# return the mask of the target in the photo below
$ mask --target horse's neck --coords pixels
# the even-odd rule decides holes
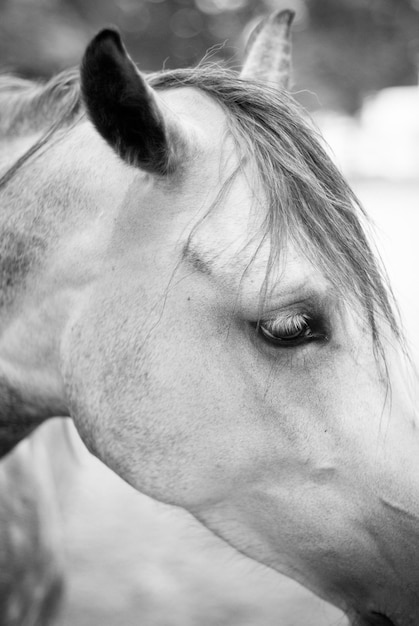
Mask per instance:
[[[16,305],[20,311],[30,296],[32,283],[36,282],[37,296],[39,297],[44,277],[54,271],[54,256],[59,258],[67,240],[83,230],[84,223],[89,217],[87,209],[94,213],[96,207],[85,188],[87,178],[85,171],[82,177],[83,164],[78,168],[77,160],[66,154],[74,149],[70,132],[64,138],[41,150],[38,154],[24,162],[4,185],[0,186],[0,336],[11,312],[16,316]],[[39,135],[4,139],[0,144],[0,178],[35,143]]]
[[[54,281],[53,263],[49,264],[51,252],[57,245],[60,232],[65,228],[66,222],[61,213],[59,203],[54,208],[54,190],[60,183],[47,175],[45,156],[31,163],[26,163],[0,191],[0,433],[0,457],[48,416],[67,414],[66,408],[61,398],[61,384],[57,370],[57,357],[53,349],[56,338],[54,331],[58,331],[57,318],[62,313],[63,303],[50,286]],[[0,177],[37,141],[37,136],[9,138],[0,141]],[[49,305],[52,309],[49,318],[47,312]]]
[[[135,174],[114,156],[90,125],[85,123],[74,128],[23,165],[0,191],[0,426],[14,423],[17,429],[24,425],[28,430],[47,417],[69,414],[65,400],[64,385],[60,371],[60,348],[65,331],[80,302],[100,271],[106,256],[106,248],[113,226],[113,213],[123,201],[123,191],[131,182]],[[14,145],[17,152],[24,146],[18,142]]]
[[[30,193],[31,179],[25,180],[23,171],[17,174],[9,183],[0,185],[0,335],[10,315],[15,315],[14,304],[19,298],[27,277],[30,273],[32,259],[34,259],[36,246],[33,245],[33,232],[36,228],[35,224],[37,211],[35,202],[31,202]],[[34,135],[26,137],[4,138],[0,144],[0,178],[6,175],[9,170],[27,151],[34,143],[38,137]]]

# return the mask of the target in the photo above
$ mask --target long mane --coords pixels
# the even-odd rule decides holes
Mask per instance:
[[[0,75],[0,140],[8,140],[26,135],[41,134],[40,138],[36,140],[26,153],[22,156],[0,177],[0,189],[11,179],[18,170],[44,147],[60,129],[64,129],[77,122],[82,115],[82,106],[78,70],[72,69],[58,74],[46,83],[37,82],[23,79],[12,75]]]
[[[9,75],[0,75],[0,138],[14,137],[39,130],[43,130],[47,125],[51,125],[65,116],[67,120],[69,112],[76,113],[80,100],[79,96],[78,71],[73,69],[59,74],[46,83],[41,83]]]
[[[272,266],[286,239],[291,238],[312,263],[317,264],[343,297],[356,300],[367,315],[375,344],[380,345],[377,316],[386,319],[397,338],[401,339],[397,308],[384,271],[372,250],[364,229],[366,216],[358,201],[322,146],[320,138],[307,122],[304,112],[289,93],[240,78],[235,72],[218,66],[204,64],[196,68],[164,71],[149,75],[148,80],[155,89],[166,89],[190,86],[201,89],[223,106],[228,116],[231,131],[255,162],[269,201],[269,209],[265,235],[271,238]],[[0,79],[0,129],[3,136],[43,129],[41,137],[0,179],[0,190],[27,163],[52,141],[57,132],[73,126],[84,114],[78,72],[71,70],[58,75],[43,85],[9,77]]]

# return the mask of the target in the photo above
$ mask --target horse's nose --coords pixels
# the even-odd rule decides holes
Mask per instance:
[[[367,615],[364,619],[365,623],[365,626],[396,626],[393,621],[384,614],[373,611]]]

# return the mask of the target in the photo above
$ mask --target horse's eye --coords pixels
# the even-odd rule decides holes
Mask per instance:
[[[260,337],[266,342],[277,347],[294,347],[303,343],[317,339],[325,339],[326,335],[320,331],[308,316],[304,314],[294,314],[267,320],[260,320],[255,327]]]

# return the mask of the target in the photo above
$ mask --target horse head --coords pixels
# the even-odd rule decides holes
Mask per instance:
[[[33,424],[57,413],[71,415],[87,447],[136,489],[156,499],[187,509],[203,524],[246,555],[292,577],[344,610],[355,624],[413,625],[419,616],[417,546],[419,542],[419,483],[417,418],[405,392],[400,355],[400,335],[389,289],[363,229],[361,208],[288,91],[290,12],[269,17],[252,38],[242,75],[208,66],[143,75],[134,65],[115,30],[101,31],[88,46],[81,66],[80,109],[70,123],[59,126],[5,180],[1,194],[7,201],[7,230],[22,237],[20,249],[26,264],[5,309],[1,357],[2,377],[19,400],[20,416]]]

